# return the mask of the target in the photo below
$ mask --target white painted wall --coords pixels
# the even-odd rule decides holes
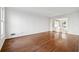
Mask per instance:
[[[79,12],[74,12],[76,13],[73,13],[69,15],[68,14],[69,19],[68,23],[69,21],[68,27],[68,31],[69,33],[79,35]]]
[[[51,24],[49,21],[50,21],[48,17],[44,17],[33,13],[26,12],[26,13],[16,10],[14,10],[10,8],[6,8],[6,34],[8,38],[13,37],[21,36],[26,35],[37,33],[42,32],[49,31],[50,30],[51,32],[51,26],[50,28]],[[79,26],[78,28],[79,22],[79,12],[77,11],[78,12],[73,12],[73,13],[60,16],[54,17],[55,20],[55,18],[68,17],[68,21],[69,19],[68,24],[68,31],[69,33],[79,35]],[[11,34],[13,33],[17,34],[13,36],[9,35]]]
[[[26,12],[27,13],[20,12],[22,11],[13,10],[10,8],[11,9],[7,8],[6,9],[6,35],[9,37],[7,38],[20,36],[27,35],[37,33],[48,31],[49,31],[49,18],[38,15]],[[9,35],[11,34],[13,33],[17,34],[13,36]]]
[[[0,8],[0,40],[1,38],[1,6]]]

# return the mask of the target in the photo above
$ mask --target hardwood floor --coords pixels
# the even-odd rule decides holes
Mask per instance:
[[[25,36],[14,38],[9,39],[5,40],[5,42],[3,46],[1,51],[4,52],[75,52],[79,51],[79,36],[75,35],[67,34],[58,33],[54,32],[42,32],[44,33],[39,33]]]

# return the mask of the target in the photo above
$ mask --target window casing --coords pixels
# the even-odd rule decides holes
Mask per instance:
[[[5,24],[4,26],[5,22],[4,19],[5,21],[5,12],[3,7],[1,7],[0,10],[0,35],[1,37],[4,36],[5,32]]]

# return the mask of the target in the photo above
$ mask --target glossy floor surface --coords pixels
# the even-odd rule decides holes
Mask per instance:
[[[8,52],[78,52],[79,50],[79,36],[75,35],[68,34],[66,33],[67,34],[62,33],[50,32],[42,32],[44,33],[40,33],[29,35],[24,36],[15,38],[7,39],[5,41],[1,51],[2,51],[5,52],[3,51]]]

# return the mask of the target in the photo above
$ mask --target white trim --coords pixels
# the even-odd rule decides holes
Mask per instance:
[[[5,40],[5,36],[2,36],[0,40],[0,51],[3,45]]]
[[[3,45],[5,40],[5,8],[3,7],[0,8],[1,9],[0,13],[1,11],[1,15],[0,16],[1,16],[0,21],[3,22],[3,29],[4,32],[2,34],[1,32],[2,30],[0,30],[0,36],[1,34],[0,39],[0,51]],[[0,25],[1,25],[1,24],[0,23]]]
[[[15,35],[11,36],[13,35],[8,35],[7,34],[6,39],[18,37],[23,36],[35,34],[45,32],[49,32],[47,31],[41,31],[41,32],[29,33],[30,34],[24,33],[19,33]]]
[[[79,35],[78,33],[68,32],[70,34],[75,35]]]

